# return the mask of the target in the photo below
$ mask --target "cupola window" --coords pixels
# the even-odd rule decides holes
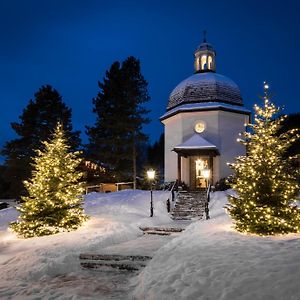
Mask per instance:
[[[210,71],[213,67],[212,62],[213,64],[212,56],[208,56],[208,61],[207,59],[208,63],[208,69],[210,69]]]
[[[207,55],[203,55],[201,58],[201,70],[206,70],[207,68]]]

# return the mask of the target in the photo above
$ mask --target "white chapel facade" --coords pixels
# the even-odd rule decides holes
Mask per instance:
[[[165,181],[176,181],[183,182],[193,191],[205,186],[204,171],[209,170],[210,182],[214,185],[219,179],[229,176],[232,172],[226,163],[233,162],[236,156],[245,155],[245,147],[237,142],[238,134],[245,130],[244,124],[249,123],[250,111],[243,107],[243,102],[239,88],[232,80],[225,76],[216,73],[216,53],[212,45],[204,40],[195,52],[194,74],[177,85],[170,95],[166,112],[160,119],[165,129]]]

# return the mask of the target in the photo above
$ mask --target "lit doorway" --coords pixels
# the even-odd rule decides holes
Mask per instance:
[[[206,188],[206,185],[207,183],[203,173],[204,171],[210,169],[209,157],[196,157],[194,161],[194,172],[195,184],[195,188],[198,189]]]

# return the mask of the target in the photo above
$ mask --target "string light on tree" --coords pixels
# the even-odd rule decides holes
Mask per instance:
[[[277,117],[278,113],[281,109],[270,102],[268,93],[269,87],[268,83],[264,81],[264,86],[263,107],[254,106],[255,114],[254,119],[254,123],[246,125],[249,130],[242,133],[238,141],[247,147],[247,155],[238,157],[235,163],[229,164],[234,171],[233,179],[231,186],[237,193],[237,197],[229,196],[229,204],[226,209],[235,222],[235,226],[238,231],[266,235],[282,234],[294,232],[300,232],[300,211],[295,202],[297,196],[299,192],[299,185],[297,184],[296,177],[299,172],[292,164],[293,157],[286,158],[284,155],[286,151],[299,137],[297,129],[290,130],[278,136],[277,133],[286,116]]]
[[[32,177],[30,181],[25,181],[24,184],[28,192],[28,196],[21,198],[24,202],[18,209],[21,213],[18,221],[11,223],[10,228],[20,236],[27,238],[37,236],[49,235],[64,231],[69,231],[77,229],[87,218],[84,214],[82,206],[83,182],[80,182],[83,174],[76,170],[82,160],[78,156],[80,152],[71,153],[67,144],[62,125],[58,124],[51,140],[43,142],[44,146],[44,150],[36,150],[37,155],[34,158]]]

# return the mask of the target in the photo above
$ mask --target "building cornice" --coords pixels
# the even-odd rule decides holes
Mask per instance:
[[[162,116],[160,118],[161,123],[162,121],[167,119],[180,113],[185,113],[203,111],[224,111],[231,112],[239,114],[251,116],[251,111],[241,106],[225,104],[213,102],[207,102],[209,103],[204,103],[200,105],[190,104],[185,104],[181,106],[179,106],[168,111]]]

